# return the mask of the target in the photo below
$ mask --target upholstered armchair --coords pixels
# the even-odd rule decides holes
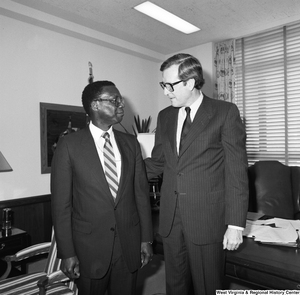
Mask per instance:
[[[287,166],[277,161],[259,161],[248,168],[249,180],[249,188],[250,192],[249,203],[249,212],[259,212],[269,216],[290,219],[300,219],[300,167],[296,166]]]
[[[49,252],[44,271],[32,273],[6,279],[0,281],[0,295],[14,295],[23,294],[40,295],[59,294],[61,295],[66,294],[70,295],[73,294],[77,294],[76,286],[73,281],[70,281],[60,270],[61,260],[57,258],[57,249],[53,230],[52,235],[51,242],[35,245],[22,250],[14,255],[7,256],[4,258],[8,264],[8,269],[12,268],[10,263],[23,261],[28,258]]]

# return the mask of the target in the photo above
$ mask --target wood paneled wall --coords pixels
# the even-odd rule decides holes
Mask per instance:
[[[12,208],[12,226],[25,230],[30,236],[31,240],[31,244],[35,244],[51,240],[52,221],[51,214],[51,194],[46,195],[9,200],[0,201],[0,222],[2,222],[2,208]]]

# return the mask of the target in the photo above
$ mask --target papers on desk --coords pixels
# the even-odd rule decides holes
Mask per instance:
[[[261,220],[251,220],[247,219],[246,227],[242,235],[249,237],[254,238],[255,241],[267,244],[281,245],[284,246],[297,247],[297,242],[299,241],[298,230],[300,233],[300,220],[292,220],[277,218],[271,218],[273,219]]]

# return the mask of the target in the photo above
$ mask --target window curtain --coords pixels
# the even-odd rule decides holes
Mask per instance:
[[[216,79],[214,95],[214,98],[221,100],[229,101],[235,103],[235,40],[228,40],[230,41],[225,41],[215,44],[215,55],[214,60]]]

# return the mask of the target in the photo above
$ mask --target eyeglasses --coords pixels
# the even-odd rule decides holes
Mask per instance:
[[[118,98],[100,98],[93,100],[96,101],[107,101],[112,104],[113,104],[117,107],[124,103],[124,98],[120,97],[116,97]]]
[[[180,83],[181,82],[183,82],[183,80],[181,80],[173,83],[169,83],[159,82],[159,83],[163,90],[166,88],[169,92],[173,92],[174,90],[173,86]]]

